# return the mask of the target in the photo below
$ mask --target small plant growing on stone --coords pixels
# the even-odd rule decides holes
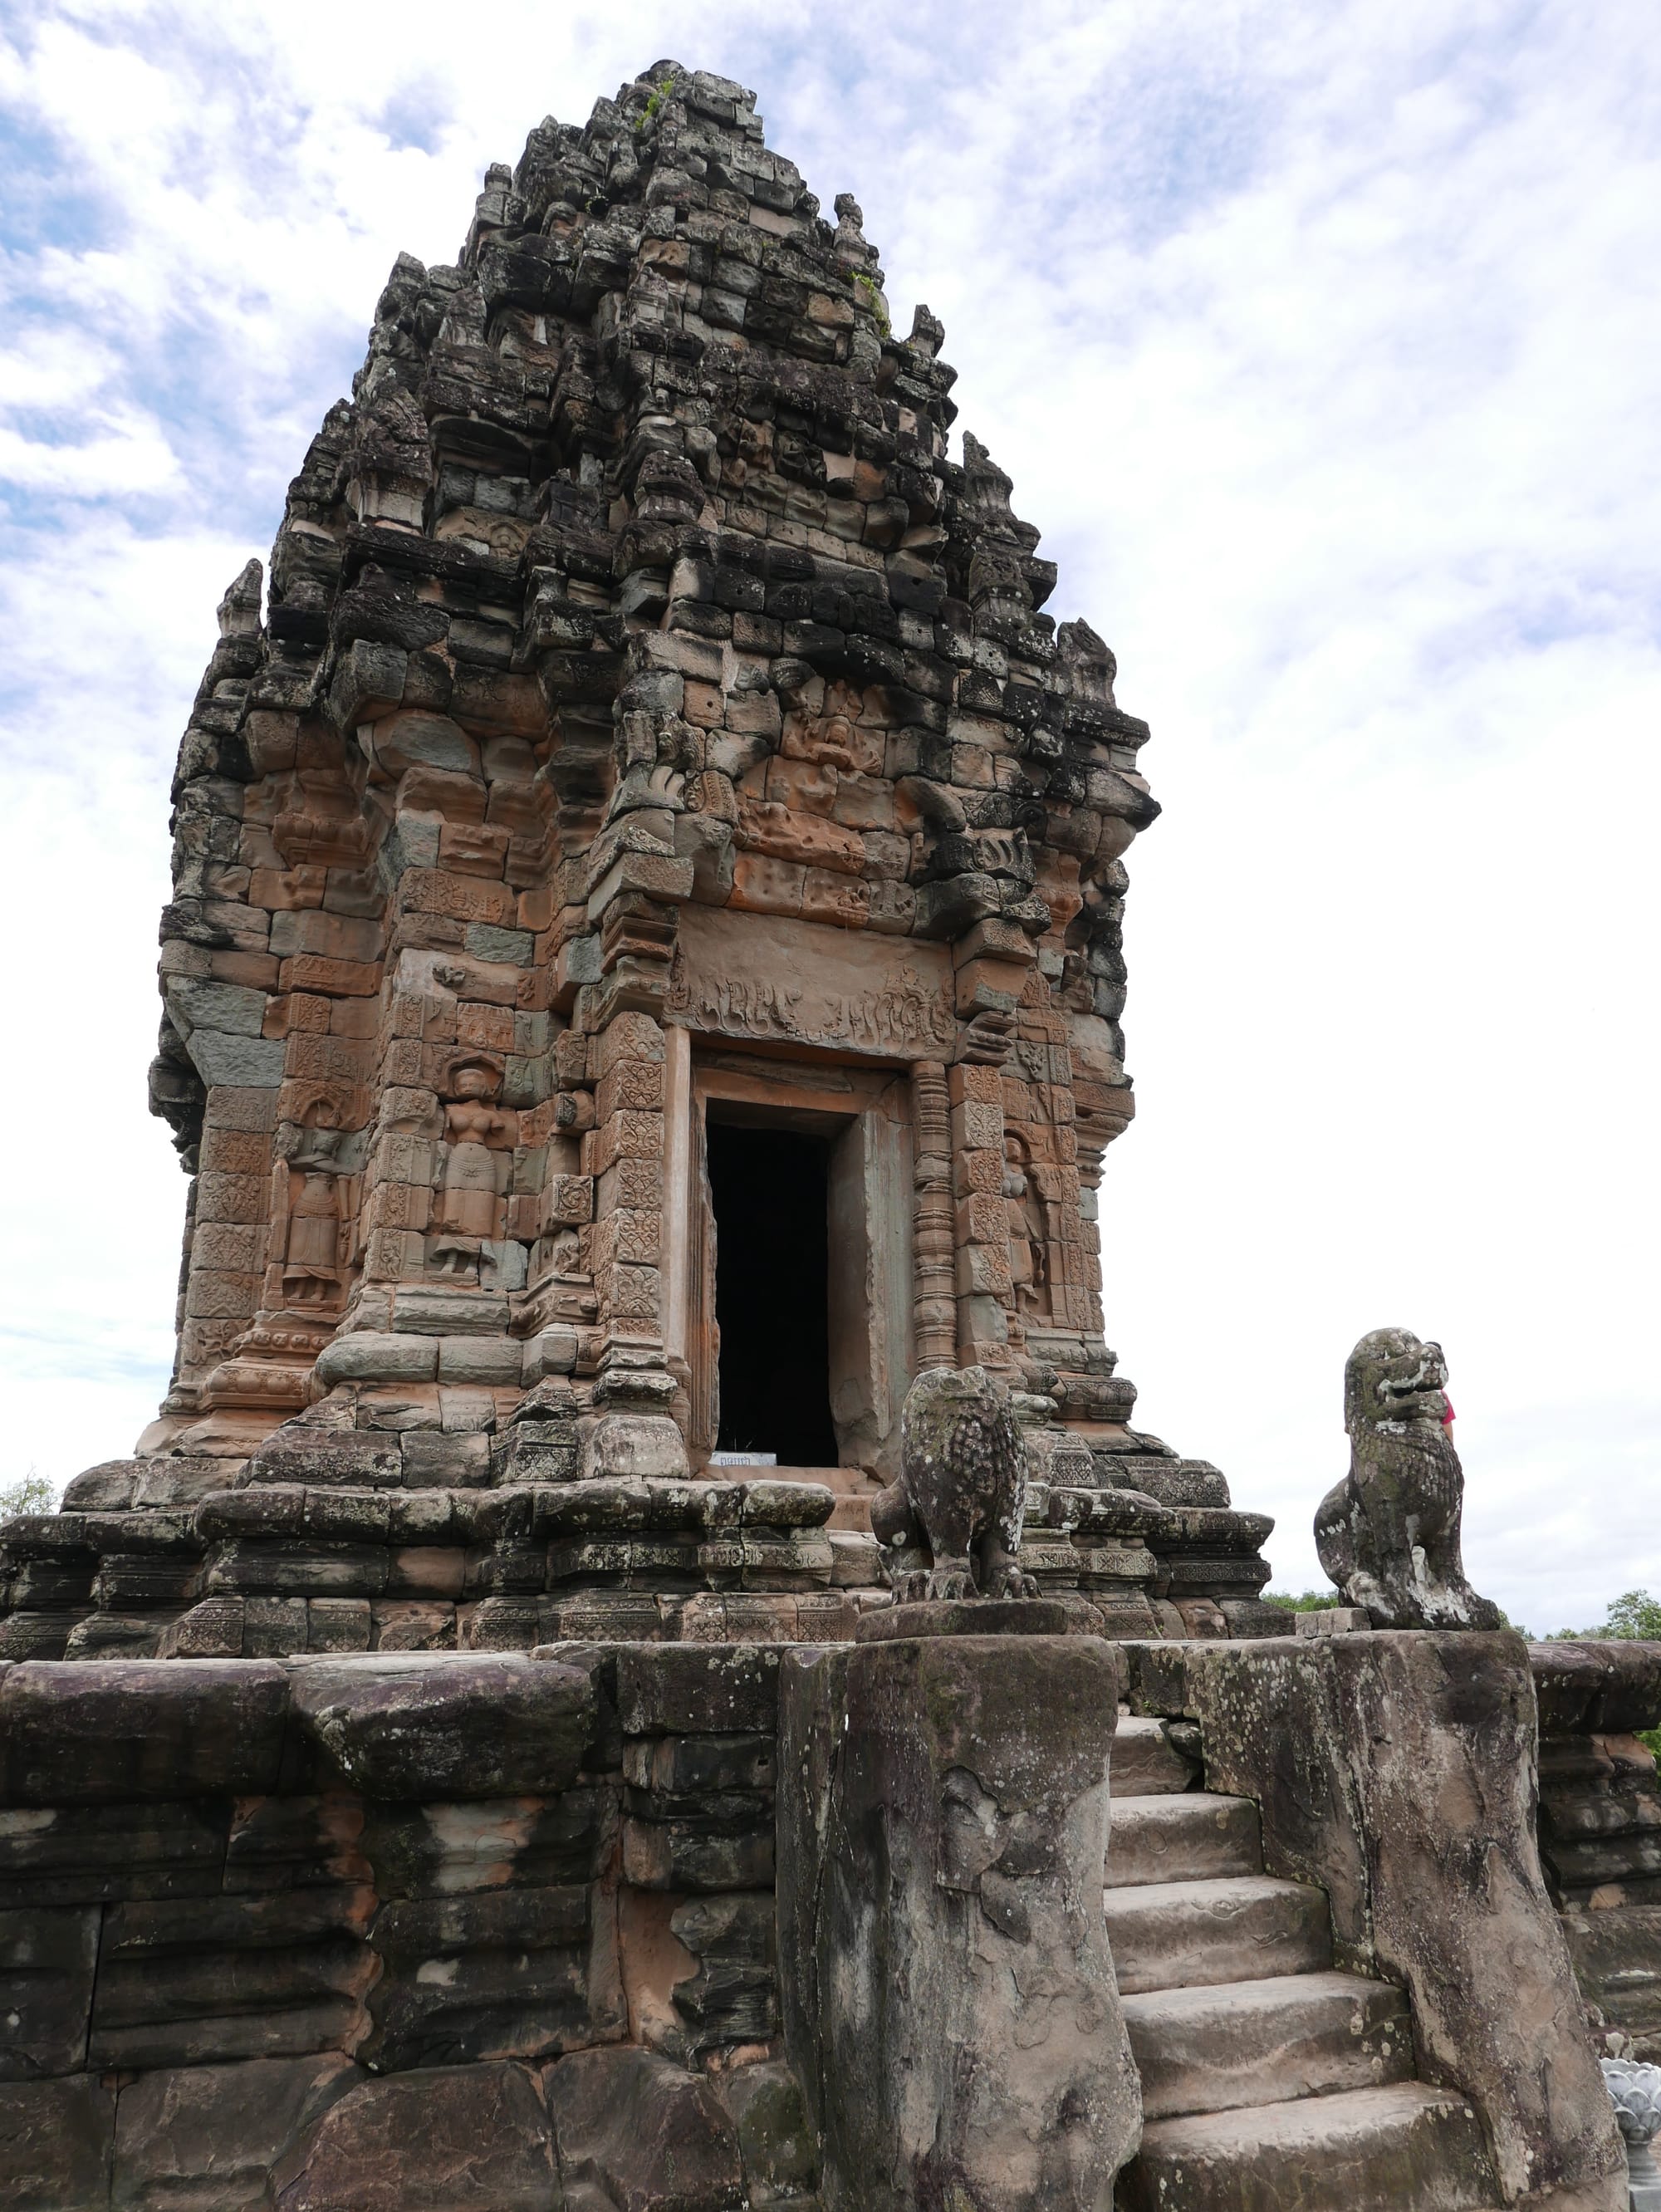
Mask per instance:
[[[890,319],[883,304],[880,292],[875,280],[866,272],[861,271],[855,274],[855,282],[865,295],[865,301],[877,324],[882,337],[887,337],[891,332]]]
[[[643,133],[656,119],[663,106],[673,90],[675,79],[667,76],[653,88],[641,112],[636,120],[633,127],[637,135]]]

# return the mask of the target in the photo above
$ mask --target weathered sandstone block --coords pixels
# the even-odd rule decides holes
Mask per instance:
[[[0,2167],[9,2212],[108,2212],[113,2154],[116,2099],[106,2078],[82,2073],[36,2081],[0,2084]]]
[[[594,1692],[587,1674],[576,1669],[506,1657],[412,1653],[336,1665],[324,1662],[296,1670],[292,1690],[296,1711],[306,1717],[347,1783],[364,1794],[383,1798],[488,1798],[561,1790],[575,1780],[597,1726]]]
[[[335,2104],[278,2164],[271,2176],[275,2212],[461,2212],[467,2206],[489,2206],[492,2212],[545,2212],[559,2201],[553,2142],[534,2074],[515,2063],[482,2063],[411,2072],[361,2082]]]
[[[122,2090],[117,2113],[112,2207],[124,2212],[265,2212],[270,2171],[290,2144],[361,2078],[358,2069],[339,2053],[203,2066],[143,2074]]]
[[[543,2081],[558,2142],[569,2212],[737,2212],[745,2203],[744,2176],[737,2131],[711,2086],[646,2050],[621,2049],[581,2053],[545,2069]]]
[[[1113,1648],[1087,1638],[944,1637],[786,1657],[781,1716],[780,1978],[787,2037],[824,2149],[824,2202],[836,2212],[905,2212],[961,2199],[995,2212],[1100,2212],[1139,2136],[1140,2103],[1102,1916],[1109,1759],[1119,1679]]]

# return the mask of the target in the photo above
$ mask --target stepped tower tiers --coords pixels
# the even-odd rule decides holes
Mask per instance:
[[[492,167],[457,264],[393,268],[349,401],[331,408],[291,488],[266,582],[255,562],[229,587],[173,782],[174,889],[161,926],[164,1022],[150,1085],[191,1179],[173,1386],[136,1457],[80,1477],[62,1514],[8,1532],[10,1656],[536,1641],[554,1633],[835,1635],[884,1592],[867,1505],[896,1466],[900,1405],[918,1371],[979,1364],[1012,1389],[1036,1477],[1022,1567],[1126,1633],[1267,1633],[1262,1516],[1232,1512],[1223,1477],[1131,1426],[1135,1393],[1104,1343],[1098,1194],[1104,1152],[1133,1113],[1122,1041],[1124,855],[1158,811],[1138,768],[1148,727],[1115,704],[1115,657],[1088,624],[1042,613],[1057,575],[982,444],[948,459],[953,376],[927,308],[899,336],[852,198],[828,222],[737,85],[663,62],[573,127],[543,122],[514,168]]]

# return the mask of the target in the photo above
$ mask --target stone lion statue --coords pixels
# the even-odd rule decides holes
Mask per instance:
[[[1473,1592],[1464,1576],[1460,1542],[1464,1472],[1447,1425],[1446,1369],[1441,1347],[1400,1328],[1376,1330],[1361,1339],[1348,1359],[1345,1374],[1345,1420],[1351,1447],[1350,1473],[1324,1498],[1314,1519],[1315,1542],[1321,1564],[1350,1604],[1367,1609],[1376,1628],[1491,1629],[1503,1625],[1498,1608]]]
[[[933,1368],[917,1376],[901,1413],[901,1475],[871,1502],[871,1526],[880,1543],[888,1549],[927,1548],[931,1569],[896,1574],[896,1594],[901,1600],[1031,1597],[1036,1586],[1015,1565],[1026,1508],[1027,1455],[1005,1386],[979,1364],[966,1369]]]

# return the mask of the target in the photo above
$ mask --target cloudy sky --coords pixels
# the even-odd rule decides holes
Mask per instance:
[[[794,5],[284,1],[12,0],[0,24],[0,442],[10,1123],[0,1304],[4,1480],[33,1465],[56,1480],[130,1447],[165,1383],[184,1180],[142,1096],[155,1025],[154,920],[167,886],[167,776],[224,582],[269,542],[310,431],[348,384],[394,253],[452,258],[482,177],[548,111],[570,121],[663,55],[739,77],[823,202],[851,188],[883,254],[897,323],[924,299],[944,319],[964,422],[991,446],[1063,571],[1052,612],[1087,614],[1119,653],[1121,702],[1155,725],[1145,764],[1167,814],[1132,854],[1131,1052],[1142,1115],[1107,1170],[1108,1329],[1151,1429],[1225,1467],[1239,1502],[1275,1512],[1277,1581],[1314,1581],[1310,1513],[1343,1466],[1342,1363],[1364,1329],[1403,1324],[1446,1343],[1467,1474],[1466,1555],[1477,1583],[1535,1629],[1583,1624],[1634,1583],[1661,1589],[1661,1381],[1658,1380],[1654,843],[1660,810],[1661,56],[1642,0],[1275,0]]]

